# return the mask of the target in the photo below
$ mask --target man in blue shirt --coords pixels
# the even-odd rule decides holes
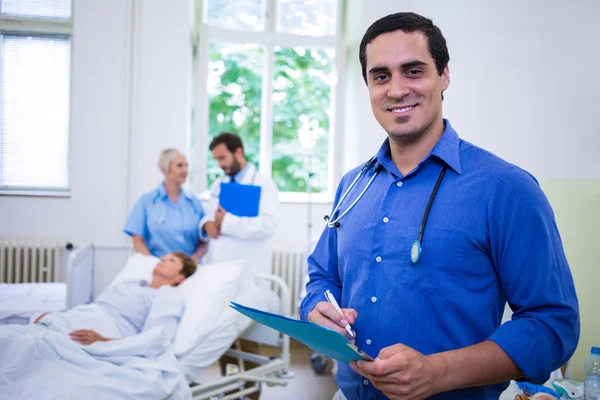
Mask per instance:
[[[380,19],[367,30],[360,47],[360,61],[375,118],[389,135],[377,153],[372,167],[365,170],[331,219],[309,260],[309,281],[301,309],[301,317],[348,335],[344,327],[351,323],[357,346],[376,360],[338,364],[337,381],[341,390],[335,399],[497,399],[512,378],[544,383],[552,371],[565,363],[575,351],[579,336],[579,314],[575,289],[551,207],[532,175],[465,141],[442,116],[443,93],[449,86],[448,52],[443,34],[430,20],[413,13],[397,13]],[[362,170],[362,166],[348,173],[341,181],[335,199],[336,206]],[[343,308],[344,316],[325,301],[324,292],[330,290]],[[506,301],[513,311],[512,320],[500,326]],[[360,193],[373,180],[361,198]]]

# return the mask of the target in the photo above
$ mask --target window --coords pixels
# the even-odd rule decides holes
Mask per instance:
[[[71,27],[71,0],[0,0],[0,194],[24,194],[69,195],[69,130]]]
[[[195,55],[196,87],[194,95],[195,106],[193,133],[190,138],[192,172],[190,178],[191,189],[196,192],[205,190],[222,172],[208,151],[208,144],[219,132],[228,131],[239,134],[243,139],[247,159],[258,166],[263,174],[272,177],[279,188],[283,200],[304,200],[309,187],[316,199],[330,200],[333,192],[333,130],[335,114],[335,96],[338,78],[341,28],[340,20],[341,0],[204,0],[203,15]]]

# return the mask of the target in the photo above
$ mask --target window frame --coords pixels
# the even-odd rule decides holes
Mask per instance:
[[[6,35],[28,36],[35,37],[68,37],[70,50],[69,67],[69,92],[67,140],[67,186],[58,188],[48,187],[4,185],[0,180],[0,196],[5,195],[51,197],[71,197],[71,127],[72,93],[73,37],[73,3],[71,0],[71,18],[36,17],[9,15],[2,14],[2,5],[0,1],[0,37]],[[3,57],[2,50],[0,46],[0,59]]]
[[[211,26],[205,23],[207,9],[205,5],[207,0],[194,0],[194,25],[192,35],[192,58],[193,62],[192,95],[192,128],[187,139],[187,147],[191,152],[190,162],[192,174],[198,178],[195,187],[191,190],[204,192],[208,190],[206,168],[210,154],[208,150],[209,114],[210,104],[207,89],[209,57],[209,47],[211,43],[254,44],[265,48],[265,61],[262,85],[260,137],[259,171],[265,176],[272,177],[273,111],[273,91],[274,47],[303,47],[313,49],[331,48],[335,50],[336,85],[332,86],[331,97],[331,105],[333,113],[328,134],[328,172],[327,190],[320,193],[296,192],[279,192],[279,201],[294,203],[312,202],[317,203],[331,203],[335,192],[334,182],[339,173],[334,162],[340,152],[337,145],[338,127],[342,126],[343,87],[346,57],[345,53],[343,29],[344,15],[344,0],[336,0],[336,28],[334,34],[325,36],[300,35],[276,31],[279,0],[265,0],[264,14],[265,22],[265,31],[258,31],[227,29]],[[196,135],[193,142],[190,135]]]

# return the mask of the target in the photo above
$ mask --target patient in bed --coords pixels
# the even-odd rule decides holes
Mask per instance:
[[[137,334],[159,325],[163,327],[164,334],[172,342],[179,322],[183,314],[184,308],[183,296],[175,287],[196,271],[196,262],[183,252],[174,252],[163,256],[153,271],[152,282],[138,281],[128,281],[118,282],[105,289],[99,297],[91,304],[78,306],[68,311],[57,313],[45,313],[36,318],[34,323],[46,326],[51,329],[68,332],[71,339],[82,344],[91,344],[97,341],[107,341]]]

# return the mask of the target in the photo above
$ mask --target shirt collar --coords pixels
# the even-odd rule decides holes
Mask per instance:
[[[158,190],[158,192],[159,198],[164,199],[168,197],[165,186],[164,181],[159,185]],[[189,193],[182,187],[181,189],[181,193],[186,199],[191,200],[193,196]]]
[[[435,156],[443,161],[458,174],[462,173],[460,165],[459,144],[459,138],[457,133],[452,127],[449,121],[444,119],[445,128],[441,137],[432,150],[420,163],[420,164],[426,161],[431,155]],[[375,156],[378,162],[387,170],[401,176],[392,160],[390,152],[389,138],[386,139]]]
[[[246,162],[246,165],[239,171],[234,176],[234,178],[237,183],[241,183],[242,180],[246,174],[249,169],[251,164],[248,162]]]

